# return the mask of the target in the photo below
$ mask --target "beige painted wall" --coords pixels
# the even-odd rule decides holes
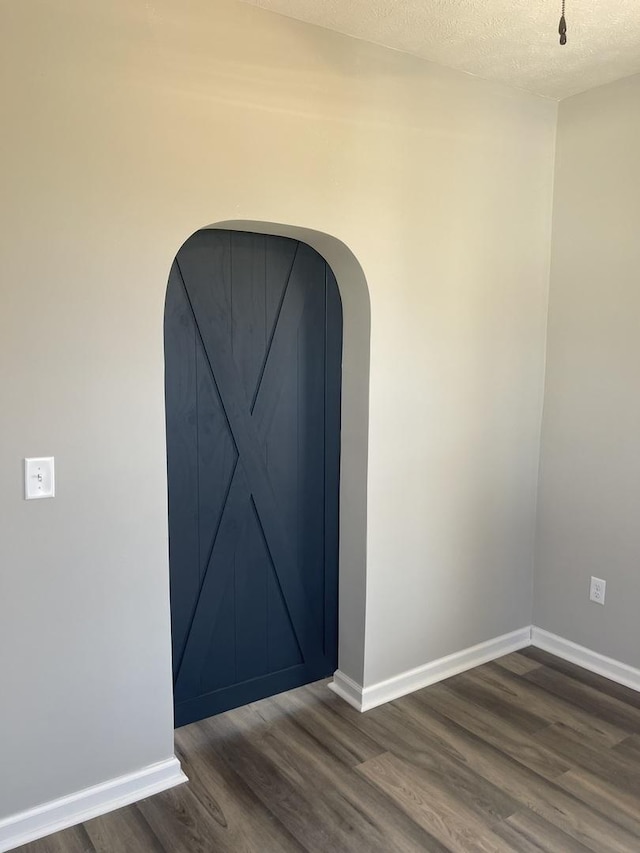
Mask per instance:
[[[636,667],[640,666],[640,631],[637,624],[640,601],[640,396],[637,391],[640,372],[640,75],[562,101],[559,114],[547,371],[541,463],[534,619],[537,625],[601,653]],[[605,607],[588,601],[591,574],[608,581]]]
[[[1,5],[2,199],[1,217],[2,307],[0,314],[0,573],[1,741],[0,817],[167,757],[172,753],[163,401],[162,313],[165,284],[173,254],[192,230],[223,220],[277,221],[332,235],[347,246],[363,268],[371,297],[371,358],[366,615],[342,597],[340,666],[369,684],[531,622],[531,558],[542,390],[555,104],[226,0],[157,0],[151,3],[25,0]],[[21,458],[42,453],[57,456],[58,494],[54,501],[26,503],[21,500]],[[344,561],[343,580],[361,569]],[[365,506],[342,507],[360,518]]]

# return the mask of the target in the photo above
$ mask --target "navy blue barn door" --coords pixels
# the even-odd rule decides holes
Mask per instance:
[[[336,281],[326,261],[306,244],[285,238],[240,232],[204,230],[193,235],[179,251],[170,273],[165,312],[165,344],[170,568],[175,710],[176,726],[330,675],[337,665],[338,532],[342,310]]]

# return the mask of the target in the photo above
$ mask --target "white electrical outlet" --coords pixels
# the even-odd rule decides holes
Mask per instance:
[[[590,584],[590,600],[601,605],[605,605],[606,582],[605,580],[598,578],[592,576]]]

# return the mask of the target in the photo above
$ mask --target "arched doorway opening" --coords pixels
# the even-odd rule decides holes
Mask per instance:
[[[369,302],[364,276],[352,253],[337,239],[317,232],[264,223],[228,222],[195,233],[181,248],[173,267],[167,295],[166,332],[167,418],[176,724],[181,724],[330,674],[336,668],[339,633],[340,669],[347,677],[360,682],[364,661]],[[337,619],[338,503],[340,532],[340,624]],[[344,305],[345,341],[341,360],[342,318],[340,296]],[[340,364],[343,368],[341,434],[340,429]],[[331,268],[339,269],[340,294]]]

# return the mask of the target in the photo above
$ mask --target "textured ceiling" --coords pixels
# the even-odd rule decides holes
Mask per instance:
[[[417,55],[431,61],[485,78],[502,82],[549,97],[559,99],[640,71],[640,0],[567,0],[568,45],[559,46],[557,32],[561,0],[244,0],[257,6],[366,40]]]

